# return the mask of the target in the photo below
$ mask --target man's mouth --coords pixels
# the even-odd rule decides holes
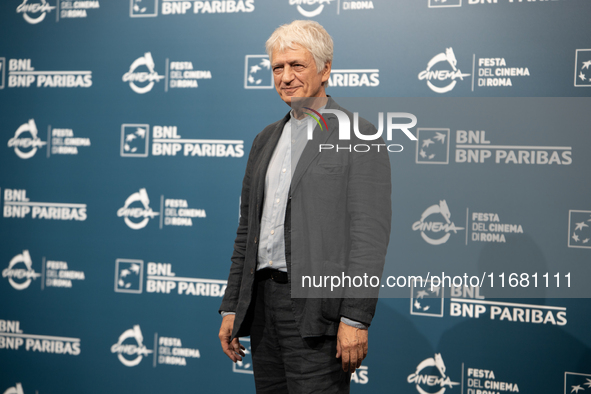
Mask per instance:
[[[284,91],[288,94],[293,94],[296,90],[300,88],[299,86],[297,87],[293,87],[283,88]]]

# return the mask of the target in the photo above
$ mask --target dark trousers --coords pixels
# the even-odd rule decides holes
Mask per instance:
[[[305,338],[300,337],[291,304],[289,283],[282,284],[269,279],[256,281],[254,290],[253,317],[251,331],[251,346],[255,383],[257,393],[291,393],[349,393],[350,374],[342,371],[341,360],[336,358],[336,337],[328,336]]]

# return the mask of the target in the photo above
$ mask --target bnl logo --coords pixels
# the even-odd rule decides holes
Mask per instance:
[[[245,347],[244,351],[245,355],[242,359],[242,361],[238,361],[232,364],[232,370],[236,373],[253,374],[252,358],[251,349],[251,345],[250,338],[240,338],[240,343]]]
[[[116,259],[115,282],[115,292],[125,293],[142,294],[142,283],[144,262],[142,260],[122,259]]]
[[[587,87],[591,86],[591,49],[577,49],[575,57],[575,72],[574,87]]]
[[[4,57],[0,57],[0,89],[4,89],[5,85],[5,76],[6,60]]]
[[[158,0],[130,0],[130,17],[156,17],[158,14]]]
[[[462,0],[428,0],[428,7],[431,8],[436,8],[455,7],[461,7],[462,3]]]
[[[271,68],[271,64],[268,55],[245,55],[245,72],[244,89],[272,89],[274,86]]]
[[[591,249],[591,211],[581,210],[569,210],[569,222],[568,247],[573,248],[584,248]]]
[[[564,394],[568,394],[572,393],[577,394],[583,394],[587,392],[591,391],[591,374],[586,374],[570,372],[565,372],[564,383]]]
[[[449,164],[449,147],[450,129],[426,128],[417,128],[417,141],[415,162],[418,164]]]
[[[122,124],[121,131],[121,148],[120,155],[123,157],[147,157],[149,150],[148,146],[149,134],[149,124]]]
[[[413,281],[410,282],[411,286],[410,311],[410,315],[417,315],[437,317],[443,317],[444,313],[444,288],[442,287],[431,286],[431,280],[427,281],[424,281],[425,286],[421,286],[419,281],[417,281],[418,286],[415,286]]]

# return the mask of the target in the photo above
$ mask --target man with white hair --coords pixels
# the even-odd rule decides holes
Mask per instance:
[[[292,109],[283,119],[266,127],[254,140],[247,164],[241,195],[241,213],[227,287],[220,309],[223,318],[219,334],[223,350],[233,362],[241,361],[244,353],[238,337],[250,335],[256,393],[349,393],[350,377],[366,356],[368,348],[368,328],[375,312],[377,293],[369,298],[361,298],[343,290],[338,297],[302,297],[295,294],[291,283],[303,283],[295,272],[325,268],[331,272],[371,272],[379,276],[382,271],[390,232],[390,170],[387,152],[356,154],[349,152],[323,154],[314,144],[320,140],[323,144],[338,143],[338,119],[330,111],[348,113],[325,94],[333,58],[333,40],[321,25],[313,21],[294,21],[275,30],[265,45],[271,62],[275,87],[279,95]],[[327,111],[322,119],[326,130],[319,125],[314,131],[314,141],[308,141],[306,112],[320,114],[323,110]],[[363,134],[375,134],[375,127],[360,118],[359,127]]]

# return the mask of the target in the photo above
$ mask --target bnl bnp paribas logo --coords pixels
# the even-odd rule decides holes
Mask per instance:
[[[150,145],[150,125],[146,124],[137,124],[123,124],[121,128],[121,142],[120,153],[121,157],[148,157],[151,151],[152,156],[168,156],[235,158],[239,158],[244,156],[244,140],[207,139],[183,138],[179,132],[178,126],[168,126],[154,125],[152,128],[152,137]]]
[[[446,243],[453,234],[457,234],[461,230],[465,230],[465,227],[457,227],[451,219],[451,212],[445,200],[441,200],[438,204],[431,205],[423,212],[419,220],[413,223],[412,228],[413,231],[419,231],[424,241],[431,245],[440,245]]]
[[[568,247],[571,248],[580,248],[591,249],[591,211],[587,210],[569,210],[569,224]]]
[[[575,56],[575,70],[574,87],[591,87],[591,49],[577,49]]]
[[[438,8],[457,7],[461,7],[462,3],[462,0],[428,0],[428,7],[431,8]]]
[[[463,73],[458,66],[458,62],[454,53],[453,48],[450,47],[445,49],[445,52],[442,52],[436,55],[429,61],[425,70],[421,71],[418,75],[418,80],[425,80],[428,87],[433,91],[441,94],[449,92],[454,89],[459,81],[463,81],[465,77],[471,76],[471,74]]]
[[[161,7],[160,10],[162,15],[210,14],[247,13],[252,13],[255,9],[255,0],[231,0],[211,1],[179,0],[160,0]],[[134,18],[141,17],[158,17],[158,6],[159,0],[130,0],[130,17]]]
[[[158,14],[158,0],[130,0],[130,17],[156,17]]]
[[[565,372],[564,377],[564,394],[583,394],[588,393],[591,389],[591,374],[578,373],[574,372]]]
[[[271,64],[268,55],[245,55],[245,72],[244,89],[272,89],[274,86],[271,68]]]

